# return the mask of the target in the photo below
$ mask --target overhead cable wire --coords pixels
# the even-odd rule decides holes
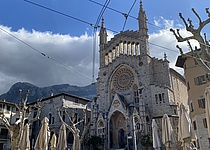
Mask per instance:
[[[94,26],[93,33],[93,58],[92,73],[92,83],[93,83],[95,79],[94,74],[95,76],[95,59],[96,47],[97,39],[96,34],[98,26],[99,28],[99,23],[106,9],[110,2],[110,0],[106,0],[106,1],[103,6],[103,7],[100,12],[97,18],[96,22]]]
[[[125,19],[124,24],[122,30],[123,32],[125,27],[129,14],[130,16],[130,13],[134,6],[136,2],[136,0],[134,0],[134,1],[128,13],[126,14],[124,14]]]
[[[96,27],[95,26],[93,23],[90,23],[81,19],[74,17],[58,11],[47,7],[41,5],[27,0],[23,0],[25,1],[37,6],[38,6],[51,11],[65,16],[76,20],[82,22],[86,24],[91,25],[91,26],[96,28],[101,27],[99,25]],[[168,48],[154,43],[148,42],[150,44],[160,48],[168,50],[174,52],[178,53],[178,51],[174,50]],[[106,29],[114,33],[123,34],[123,32],[121,32],[119,33],[118,31],[107,28]],[[105,7],[119,13],[123,14],[125,14],[119,11],[114,9],[107,6]],[[103,6],[103,5],[99,3],[92,0],[88,0],[99,5]],[[153,24],[150,23],[150,24],[162,29],[165,29],[163,28],[162,28]],[[127,16],[131,17],[135,19],[139,19],[130,15]],[[129,37],[133,38],[130,36],[129,36]],[[149,24],[148,21],[147,23]],[[126,36],[128,36],[127,34]],[[139,40],[141,40],[140,38]]]
[[[32,2],[28,0],[24,0],[24,1],[34,5],[42,8],[53,12],[64,16],[78,21],[91,26],[94,27],[98,28],[102,27],[98,25],[99,26],[95,26],[95,24],[93,23],[91,23],[87,21],[81,19],[70,15],[64,13],[53,9],[39,4]],[[118,33],[118,32],[108,28],[105,28],[108,30],[114,33]]]
[[[123,15],[123,16],[128,15],[128,17],[130,17],[134,19],[138,20],[138,18],[129,14],[129,15],[118,10],[107,6],[107,9],[109,9],[113,11]],[[150,25],[160,29],[165,29],[161,27],[147,21],[146,22]],[[98,5],[103,6],[103,4],[97,2],[92,0],[89,0],[89,1]]]
[[[93,26],[95,25],[91,23],[78,18],[64,13],[50,8],[39,4],[33,2],[28,0],[24,0],[24,1],[37,6],[48,10],[59,14],[70,18],[78,21],[89,25]]]
[[[42,56],[47,58],[53,61],[66,68],[71,70],[72,71],[76,72],[76,73],[81,75],[85,77],[90,79],[90,77],[76,70],[71,66],[68,66],[64,64],[56,59],[55,59],[52,57],[42,52],[36,48],[30,45],[19,38],[15,36],[7,31],[0,27],[0,31],[1,30],[5,33],[12,37],[23,44],[27,46],[33,50],[37,52],[42,55]]]
[[[110,0],[106,0],[106,1],[103,6],[103,7],[100,12],[96,21],[95,26],[98,26],[99,22],[100,22],[101,18],[103,15],[106,9],[110,2]]]

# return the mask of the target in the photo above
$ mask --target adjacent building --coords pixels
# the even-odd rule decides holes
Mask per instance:
[[[186,78],[187,87],[188,95],[188,101],[190,113],[190,115],[192,122],[193,128],[198,138],[195,144],[199,150],[209,150],[210,145],[208,136],[207,125],[205,110],[205,95],[204,95],[206,87],[210,86],[208,71],[209,72],[205,66],[206,65],[208,65],[208,63],[202,64],[204,63],[201,63],[197,56],[198,56],[202,59],[206,60],[206,56],[205,58],[206,53],[200,49],[196,49],[196,50],[180,55],[177,60],[176,66],[180,67],[184,69],[184,74]]]
[[[148,33],[146,13],[143,8],[142,2],[140,2],[140,8],[138,16],[138,23],[139,29],[136,31],[123,31],[116,35],[109,41],[107,41],[107,33],[103,18],[99,35],[100,37],[100,66],[97,81],[97,97],[92,104],[92,120],[93,122],[91,134],[100,136],[103,140],[105,148],[106,149],[126,148],[133,149],[141,148],[145,143],[140,139],[147,136],[151,138],[151,127],[152,119],[155,119],[159,127],[160,138],[161,136],[161,123],[163,115],[166,114],[170,117],[174,130],[177,134],[178,116],[178,104],[183,103],[186,107],[188,98],[187,93],[187,88],[185,80],[178,72],[169,67],[169,62],[165,53],[162,59],[151,57],[148,42],[149,37]]]
[[[46,116],[49,120],[49,128],[51,133],[50,134],[51,136],[55,133],[58,139],[58,137],[60,128],[62,124],[62,123],[58,115],[59,110],[63,120],[63,121],[67,123],[68,125],[72,125],[68,117],[75,117],[74,123],[81,122],[77,124],[77,127],[80,131],[80,135],[82,134],[84,127],[84,123],[82,120],[84,117],[84,112],[83,110],[87,108],[87,112],[86,117],[87,122],[90,122],[90,115],[91,115],[89,107],[91,102],[89,99],[84,98],[69,94],[61,93],[59,94],[50,96],[41,100],[40,103],[41,107],[42,107],[40,116],[38,121],[34,122],[32,128],[31,142],[32,149],[35,142],[35,140],[40,130],[42,124],[41,122]],[[67,140],[68,148],[72,148],[71,147],[73,143],[73,134],[67,128]],[[34,103],[30,103],[31,106]],[[65,111],[66,109],[67,113],[66,115]],[[35,112],[34,116],[35,114],[36,116],[36,110]]]
[[[19,117],[19,110],[16,108],[15,103],[8,102],[4,100],[0,100],[0,116],[4,115],[7,120],[9,123],[10,124],[14,124],[17,120],[21,119]],[[6,127],[4,123],[0,120],[0,148],[1,150],[5,150],[10,149],[10,135],[9,131]]]

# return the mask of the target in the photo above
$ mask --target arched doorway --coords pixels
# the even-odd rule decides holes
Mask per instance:
[[[125,131],[122,129],[120,129],[118,133],[118,140],[119,148],[125,148],[126,141],[125,136]]]
[[[125,117],[121,112],[117,111],[115,111],[111,116],[110,121],[109,128],[110,132],[109,130],[110,136],[109,138],[110,142],[110,148],[125,148],[126,142],[126,121]]]

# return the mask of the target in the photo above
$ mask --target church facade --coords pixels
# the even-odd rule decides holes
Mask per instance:
[[[169,66],[169,62],[165,55],[163,59],[151,57],[148,42],[149,37],[148,34],[147,21],[146,14],[143,8],[142,2],[140,2],[140,8],[138,16],[138,21],[139,29],[136,31],[131,31],[129,30],[121,32],[113,37],[110,41],[107,41],[107,34],[104,21],[103,19],[99,35],[100,37],[100,65],[97,83],[97,96],[92,105],[92,117],[93,123],[92,130],[92,134],[99,136],[103,139],[105,149],[112,149],[121,148],[138,149],[142,146],[144,146],[144,141],[141,141],[142,138],[147,136],[151,138],[152,132],[152,119],[155,119],[159,127],[160,138],[161,136],[161,123],[163,115],[166,114],[170,117],[175,132],[177,132],[178,118],[178,104],[181,103],[187,104],[187,90],[184,78]]]

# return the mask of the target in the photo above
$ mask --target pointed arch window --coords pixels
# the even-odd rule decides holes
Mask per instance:
[[[139,94],[138,90],[134,90],[134,101],[135,103],[139,103]]]
[[[52,114],[50,112],[49,117],[49,124],[53,123],[52,122]]]
[[[104,131],[105,125],[103,121],[103,120],[100,119],[98,122],[98,128],[97,133],[98,131],[98,136],[102,136],[101,137],[104,135]]]

